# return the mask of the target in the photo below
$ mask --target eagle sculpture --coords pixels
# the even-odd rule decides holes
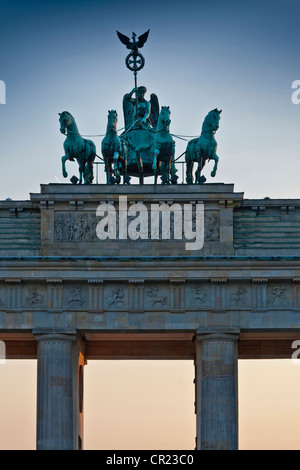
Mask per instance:
[[[150,30],[150,28],[148,31],[138,37],[138,40],[136,40],[136,33],[132,32],[132,40],[131,42],[130,38],[117,31],[117,34],[120,40],[126,47],[134,52],[137,52],[139,48],[143,47],[143,46],[147,40]]]

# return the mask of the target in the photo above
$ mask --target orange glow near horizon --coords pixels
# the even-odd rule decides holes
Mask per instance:
[[[195,445],[196,422],[194,412],[194,369],[192,361],[88,361],[85,371],[85,392],[84,445],[85,449],[124,450],[156,449],[193,450]],[[300,450],[300,433],[298,427],[300,415],[300,403],[298,397],[298,391],[300,384],[299,365],[295,365],[289,360],[239,360],[239,419],[240,449]],[[36,360],[8,360],[5,365],[0,365],[0,417],[2,425],[0,429],[0,450],[35,449],[36,409]]]

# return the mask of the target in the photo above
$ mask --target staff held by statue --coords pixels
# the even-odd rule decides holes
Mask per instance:
[[[135,93],[135,102],[136,120],[138,120],[138,93],[137,76],[137,72],[143,68],[145,64],[145,60],[142,54],[137,50],[144,45],[148,38],[149,33],[150,29],[148,31],[138,37],[138,40],[136,39],[137,35],[133,31],[132,36],[132,40],[128,37],[117,31],[117,34],[120,40],[131,52],[127,56],[125,60],[126,67],[134,73]]]

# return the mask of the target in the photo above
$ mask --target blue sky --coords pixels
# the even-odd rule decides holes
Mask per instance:
[[[38,192],[40,183],[63,181],[60,159],[63,154],[64,137],[59,133],[58,113],[66,109],[72,113],[82,134],[104,134],[106,127],[108,109],[117,109],[119,116],[119,127],[123,127],[122,96],[133,88],[133,77],[123,64],[128,51],[117,39],[116,29],[129,36],[133,30],[139,35],[150,28],[149,39],[142,50],[146,63],[138,78],[148,89],[148,97],[153,91],[157,94],[161,105],[169,105],[171,110],[171,132],[186,135],[199,135],[204,117],[215,106],[223,110],[219,129],[216,136],[220,161],[217,175],[213,180],[210,176],[212,162],[203,170],[208,182],[234,183],[236,191],[245,191],[245,197],[299,198],[298,176],[300,168],[300,105],[291,104],[292,82],[300,78],[300,65],[298,47],[300,36],[299,28],[300,2],[266,0],[249,2],[241,1],[156,1],[148,2],[126,1],[79,1],[23,2],[13,1],[1,1],[0,62],[0,80],[5,80],[7,91],[6,105],[0,105],[0,198],[29,199],[29,192]],[[186,142],[176,140],[176,157],[185,150]],[[77,174],[77,163],[67,162],[70,175]],[[94,141],[100,154],[101,138],[95,136]]]

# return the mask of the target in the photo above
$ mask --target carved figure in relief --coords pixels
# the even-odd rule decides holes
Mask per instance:
[[[91,217],[90,232],[90,238],[91,240],[95,238],[96,236],[96,227],[99,221],[99,220],[94,213],[93,215],[92,213]]]
[[[75,239],[77,228],[76,222],[74,220],[71,214],[69,214],[66,219],[65,223],[66,227],[66,232],[67,240],[70,241],[75,240]]]
[[[281,305],[286,303],[287,301],[286,295],[285,294],[286,288],[281,286],[277,287],[275,287],[272,291],[272,295],[273,305]]]
[[[218,215],[214,213],[210,213],[212,214],[207,215],[205,222],[205,238],[212,241],[217,239],[218,238],[219,228],[219,222]]]
[[[248,299],[248,293],[246,288],[240,288],[231,296],[232,302],[237,305],[244,305],[247,303]]]
[[[162,305],[166,305],[168,300],[167,297],[168,296],[161,296],[158,288],[150,288],[147,290],[147,294],[152,300],[153,306],[160,303]]]
[[[31,304],[32,305],[37,305],[42,304],[43,300],[43,296],[38,292],[38,288],[33,288],[29,290],[30,294],[28,298],[27,299],[27,303]]]
[[[192,287],[193,291],[193,296],[195,300],[200,300],[198,301],[202,304],[206,301],[207,297],[207,293],[198,285],[195,285]]]
[[[81,306],[84,302],[81,296],[81,289],[76,287],[72,287],[70,288],[69,289],[69,295],[67,301],[69,303],[74,303],[72,302],[79,303]]]
[[[112,292],[112,296],[109,302],[108,301],[108,306],[113,305],[120,305],[124,306],[124,292],[122,288],[118,288],[118,289]]]
[[[85,240],[89,229],[90,228],[88,222],[88,216],[87,214],[83,214],[79,216],[78,227],[78,239],[81,240]]]
[[[64,219],[62,215],[59,215],[59,216],[55,222],[54,226],[55,228],[55,235],[57,240],[61,240],[63,239],[63,235]]]

